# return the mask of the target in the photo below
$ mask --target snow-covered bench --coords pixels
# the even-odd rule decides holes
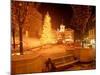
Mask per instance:
[[[74,57],[72,54],[68,54],[70,55],[63,56],[52,58],[48,58],[48,60],[46,62],[46,66],[49,72],[50,71],[59,71],[67,69],[69,66],[72,66],[72,64],[77,63],[79,60],[75,58]]]

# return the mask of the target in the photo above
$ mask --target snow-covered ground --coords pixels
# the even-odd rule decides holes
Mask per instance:
[[[23,37],[23,44],[24,50],[27,49],[39,46],[41,45],[40,42],[41,41],[37,38],[35,38]],[[16,49],[19,49],[19,44],[18,46],[19,42],[19,37],[15,37],[15,43],[17,44]],[[12,42],[13,44],[13,41]]]
[[[13,69],[13,70],[17,72],[17,73],[21,73],[34,72],[42,72],[43,68],[45,68],[45,65],[44,67],[45,63],[44,65],[45,62],[47,59],[48,58],[56,57],[61,56],[65,54],[66,54],[65,46],[61,45],[44,45],[46,46],[42,46],[42,47],[37,49],[33,49],[30,51],[24,51],[24,55],[13,55],[12,58],[13,63],[12,61],[13,65],[12,63]],[[23,66],[25,67],[22,67]]]
[[[53,58],[63,56],[67,54],[67,50],[72,50],[73,49],[74,51],[75,48],[67,46],[63,44],[49,44],[42,46],[40,46],[40,44],[39,39],[30,39],[28,38],[26,42],[29,43],[31,42],[32,45],[27,47],[38,47],[33,49],[32,49],[28,51],[24,51],[24,55],[12,55],[12,60],[14,65],[13,66],[14,69],[12,70],[14,70],[18,73],[25,73],[34,72],[32,73],[37,72],[42,72],[42,71],[45,66],[45,64],[44,64],[48,57],[49,58]]]

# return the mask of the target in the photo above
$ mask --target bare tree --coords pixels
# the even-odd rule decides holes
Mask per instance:
[[[18,7],[18,16],[19,20],[18,18],[19,24],[19,33],[20,45],[20,54],[23,55],[23,32],[22,34],[23,30],[23,24],[25,20],[25,16],[27,11],[26,8],[27,10],[27,3],[21,2],[19,2]]]
[[[16,27],[18,21],[17,20],[17,13],[16,6],[15,2],[12,2],[11,7],[11,33],[12,31],[11,35],[12,33],[13,44],[13,48],[15,51],[15,35],[16,29],[17,25]]]
[[[27,11],[27,2],[17,1],[12,1],[12,4],[16,5],[15,6],[14,10],[12,11],[15,11],[15,17],[14,15],[12,16],[16,18],[16,22],[18,25],[19,31],[19,35],[20,49],[20,54],[23,55],[23,32],[22,34],[23,30],[23,26],[25,19]],[[15,27],[17,26],[13,25],[12,27],[13,37],[15,37]],[[14,19],[12,17],[13,20],[12,21],[14,21]],[[11,22],[13,23],[15,22]],[[12,39],[14,40],[16,39]],[[12,12],[12,14],[13,14],[13,13]],[[14,42],[15,42],[16,41],[14,41]]]

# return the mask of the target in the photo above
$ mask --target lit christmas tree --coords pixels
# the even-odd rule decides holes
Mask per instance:
[[[40,39],[41,43],[42,44],[46,44],[55,42],[54,41],[54,36],[52,32],[51,22],[51,18],[48,12],[47,13],[45,16],[44,21],[42,34]]]

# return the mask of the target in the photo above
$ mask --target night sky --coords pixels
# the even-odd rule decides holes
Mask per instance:
[[[90,14],[88,14],[88,9],[89,11],[88,7],[91,8],[92,15],[96,16],[95,15],[95,11],[96,7],[95,6],[83,5],[68,4],[64,4],[52,3],[48,3],[36,2],[26,2],[30,4],[31,3],[32,6],[35,7],[36,7],[36,9],[40,12],[43,17],[42,17],[44,20],[44,16],[48,11],[51,17],[52,28],[53,27],[55,29],[59,28],[60,25],[63,24],[67,27],[77,30],[81,30],[79,29],[83,28],[83,26],[85,23],[86,22],[85,19],[88,18],[87,15],[90,16]],[[78,11],[77,9],[78,6]],[[87,18],[84,18],[85,17]],[[82,23],[79,23],[80,22]],[[75,26],[76,25],[78,26]]]
[[[72,4],[40,3],[39,8],[38,8],[38,11],[44,15],[45,15],[47,11],[48,11],[51,17],[51,20],[54,29],[60,26],[59,26],[62,22],[66,27],[70,27],[71,21],[73,17],[75,15],[73,14],[73,9],[72,9],[72,6],[74,6],[74,5],[71,5]],[[93,16],[95,14],[95,7],[94,6],[90,6],[91,7],[91,11]],[[76,5],[75,6],[76,6]],[[86,6],[86,5],[85,5]],[[88,5],[87,6],[88,6]]]
[[[70,23],[70,21],[73,15],[73,11],[71,6],[70,5],[62,4],[55,4],[51,3],[53,4],[47,3],[41,3],[38,10],[44,15],[45,15],[47,11],[48,11],[51,17],[51,21],[54,29],[55,28],[60,27],[59,26],[62,22],[65,26],[66,24],[66,28]],[[57,26],[58,27],[56,27],[56,26]]]

